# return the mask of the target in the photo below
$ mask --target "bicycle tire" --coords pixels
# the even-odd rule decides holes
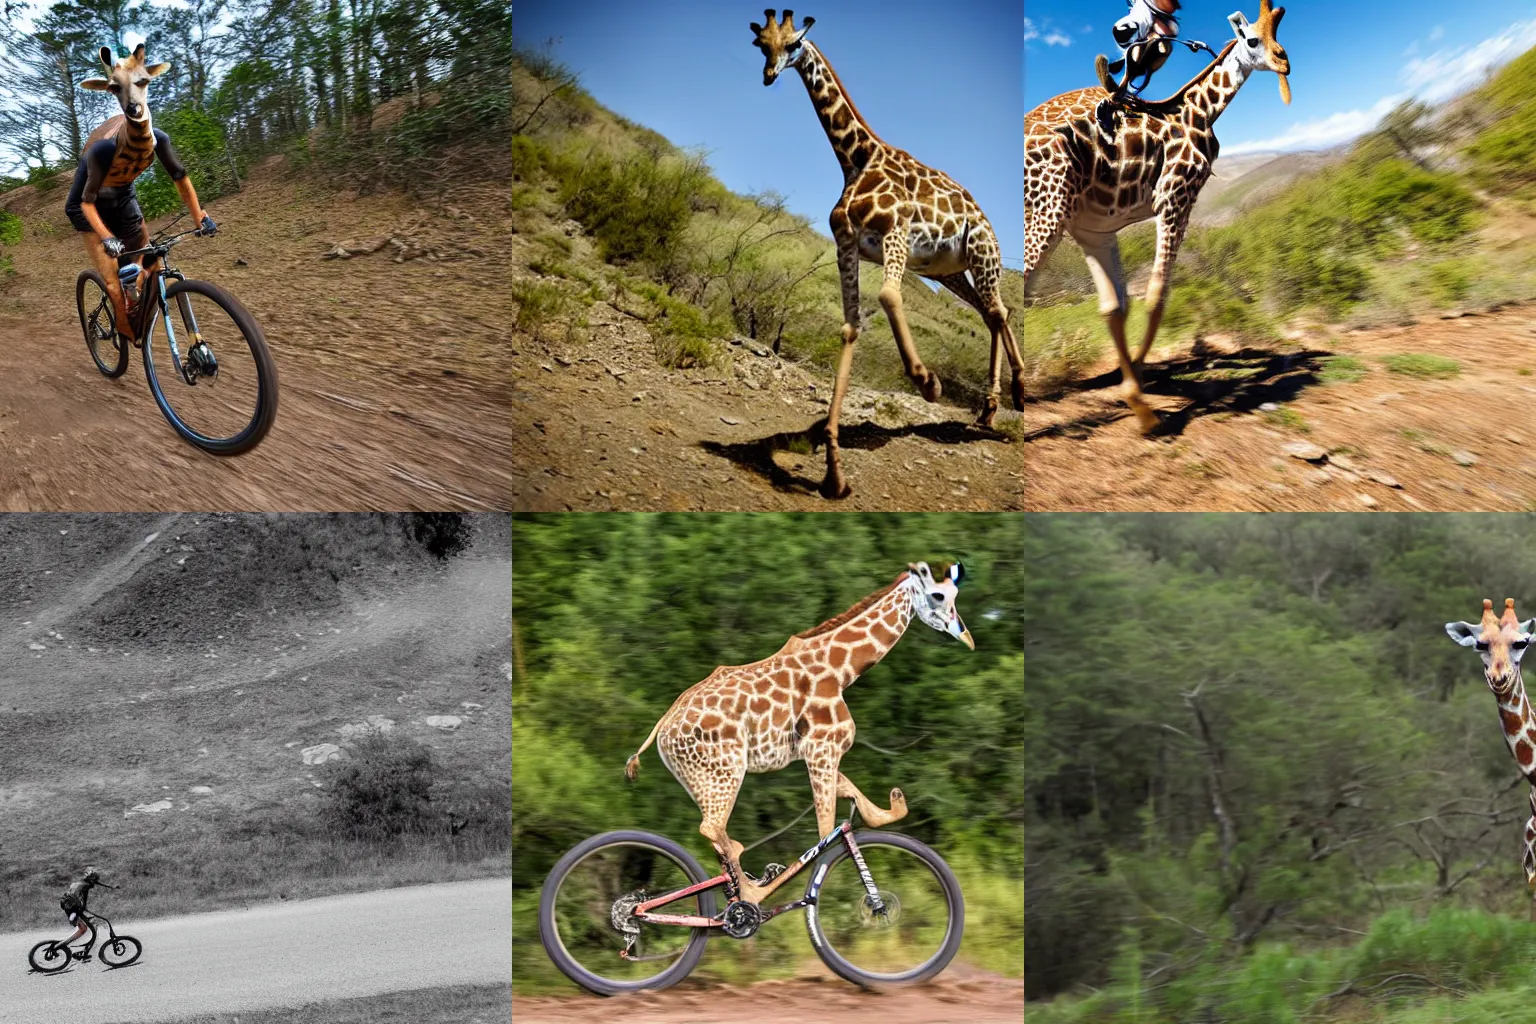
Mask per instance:
[[[47,974],[59,973],[68,967],[71,961],[71,956],[67,950],[59,950],[57,940],[45,940],[34,945],[29,953],[28,960],[31,967],[37,972]]]
[[[950,912],[945,939],[933,956],[910,970],[894,974],[882,974],[863,970],[843,957],[828,940],[822,926],[819,908],[814,904],[807,908],[806,922],[813,947],[826,966],[843,979],[866,989],[875,989],[913,984],[932,979],[948,965],[959,950],[963,936],[964,904],[959,884],[952,871],[938,853],[918,840],[900,833],[862,831],[854,833],[854,839],[859,848],[886,846],[897,848],[914,855],[933,872],[940,885]],[[837,863],[850,858],[846,843],[839,843],[824,854],[807,886],[807,897],[812,897],[818,876],[825,877]]]
[[[118,336],[114,309],[111,304],[110,293],[102,276],[94,270],[85,270],[77,277],[77,311],[87,347],[94,363],[104,376],[115,379],[124,373],[128,364],[128,345]],[[87,319],[86,299],[87,289],[93,282],[107,298],[107,309],[112,336],[111,340],[95,338]],[[106,361],[98,350],[98,344],[107,341],[116,361]],[[93,303],[93,312],[97,306]]]
[[[181,280],[166,286],[168,309],[153,311],[146,320],[142,347],[144,366],[152,394],[163,415],[181,437],[198,448],[215,455],[237,455],[250,450],[266,436],[275,419],[278,402],[278,377],[276,367],[259,326],[249,312],[238,300],[218,286],[203,281]],[[182,421],[170,404],[160,384],[153,354],[155,318],[167,314],[169,308],[181,308],[174,302],[181,293],[201,295],[221,308],[231,319],[249,347],[257,372],[257,403],[251,419],[241,431],[226,438],[211,438],[199,433]]]
[[[648,845],[672,858],[688,877],[690,884],[704,881],[711,877],[683,847],[661,836],[639,830],[618,830],[591,837],[570,850],[552,868],[541,891],[538,924],[541,942],[554,965],[581,988],[596,995],[609,996],[644,990],[659,991],[679,983],[696,967],[704,952],[710,929],[694,928],[683,953],[674,964],[654,977],[638,982],[615,981],[590,972],[567,953],[555,927],[555,898],[561,883],[574,867],[597,850],[614,845]],[[698,895],[701,916],[712,917],[716,913],[714,891],[706,891]]]
[[[142,944],[132,936],[119,934],[99,947],[96,955],[103,963],[112,968],[126,967],[137,961],[142,954]]]

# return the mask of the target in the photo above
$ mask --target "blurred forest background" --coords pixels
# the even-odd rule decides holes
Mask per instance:
[[[0,193],[26,184],[67,189],[88,132],[120,110],[109,93],[82,91],[78,82],[104,73],[97,54],[103,45],[122,55],[144,40],[149,61],[171,64],[149,89],[154,124],[171,135],[205,202],[239,188],[248,163],[276,153],[346,188],[441,188],[452,174],[505,173],[505,160],[474,161],[472,153],[503,153],[510,144],[511,10],[502,0],[188,0],[153,4],[143,0],[60,0],[4,6],[0,118]],[[173,185],[157,165],[140,181],[139,194],[146,216],[155,217],[180,207]]]
[[[1524,1022],[1536,1019],[1536,935],[1520,865],[1528,789],[1509,754],[1478,657],[1445,637],[1444,622],[1479,618],[1482,598],[1514,598],[1523,617],[1536,612],[1536,517],[1529,515],[1030,515],[1024,549],[1028,663],[1023,740],[1026,756],[1026,980],[1031,1024],[1072,1022],[1281,1024],[1285,1022]]]
[[[912,810],[893,827],[937,848],[959,876],[967,904],[961,960],[1016,977],[1022,967],[1022,792],[1024,533],[1022,515],[521,515],[514,520],[513,711],[514,986],[520,991],[572,987],[555,971],[538,943],[536,917],[539,889],[557,858],[582,838],[616,828],[639,828],[666,835],[690,849],[707,866],[718,862],[700,834],[698,810],[653,751],[644,753],[638,781],[627,784],[622,768],[675,698],[718,666],[754,661],[774,653],[788,637],[843,611],[893,580],[912,561],[962,561],[969,572],[956,605],[977,642],[975,652],[916,621],[895,648],[846,692],[859,735],[842,768],[867,793],[902,787]],[[713,940],[695,976],[738,980],[793,975],[802,964],[818,963],[797,914],[745,941]],[[730,822],[731,835],[748,845],[789,824],[812,804],[804,767],[798,762],[777,773],[748,776]],[[745,855],[748,866],[796,857],[817,840],[814,815],[807,814],[789,831]]]

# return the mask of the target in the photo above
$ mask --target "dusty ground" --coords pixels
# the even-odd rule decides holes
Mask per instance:
[[[1024,459],[1028,472],[1026,504],[1032,510],[1530,510],[1536,502],[1536,306],[1516,305],[1478,315],[1455,315],[1406,326],[1317,335],[1286,355],[1263,350],[1165,354],[1150,361],[1146,388],[1149,399],[1166,417],[1163,437],[1141,438],[1118,396],[1119,375],[1110,361],[1100,362],[1097,375],[1027,409]],[[1462,371],[1452,379],[1420,379],[1386,371],[1381,356],[1417,352],[1456,360]],[[1361,380],[1325,383],[1319,376],[1330,354],[1354,356],[1369,367]],[[1284,449],[1302,441],[1326,450],[1328,456],[1304,461]]]
[[[207,204],[221,231],[213,239],[191,239],[175,251],[177,265],[190,277],[210,280],[236,294],[262,325],[280,376],[280,408],[271,434],[247,455],[222,459],[200,453],[173,434],[150,396],[137,352],[117,382],[99,376],[84,346],[75,309],[75,281],[85,254],[62,213],[63,191],[17,190],[0,201],[24,220],[25,238],[11,252],[17,272],[0,290],[0,509],[490,509],[511,507],[509,373],[504,350],[510,306],[502,280],[506,186],[468,187],[445,202],[417,203],[401,195],[346,196],[297,183],[278,159],[255,171],[243,192]],[[396,264],[394,245],[350,259],[321,259],[337,243],[388,235],[403,239],[413,256]]]
[[[879,1020],[887,1024],[1017,1024],[1024,1015],[1023,983],[955,964],[933,983],[882,994],[865,992],[831,976],[762,982],[745,986],[697,986],[687,983],[666,991],[603,999],[594,996],[536,997],[512,996],[513,1018],[520,1024],[582,1024],[622,1020],[632,1024],[752,1024],[769,1019],[782,1024],[816,1024],[836,1020]]]
[[[807,428],[826,417],[833,383],[762,348],[760,355],[743,345],[730,347],[728,367],[671,371],[658,365],[647,328],[603,301],[587,311],[592,335],[584,345],[514,335],[512,406],[514,508],[531,511],[592,510],[1021,510],[1024,479],[1020,445],[1004,434],[971,429],[975,411],[945,404],[927,404],[919,396],[852,388],[844,407],[842,425],[843,468],[854,494],[841,503],[828,503],[815,492],[825,471],[824,449],[812,453]],[[1018,412],[1000,411],[997,423],[1017,427]],[[871,330],[868,344],[892,344]]]

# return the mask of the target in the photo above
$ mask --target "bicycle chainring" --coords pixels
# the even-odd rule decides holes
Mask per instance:
[[[631,945],[640,932],[640,926],[634,915],[636,907],[650,898],[643,888],[620,897],[613,902],[611,909],[611,921],[614,929],[625,935]]]
[[[722,930],[727,936],[737,939],[745,939],[751,937],[763,923],[762,910],[755,904],[739,901],[728,904],[724,912]]]

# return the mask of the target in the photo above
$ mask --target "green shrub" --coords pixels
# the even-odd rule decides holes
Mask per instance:
[[[529,332],[536,338],[540,337],[544,325],[554,318],[566,314],[571,309],[571,300],[565,290],[556,284],[549,284],[533,279],[514,279],[511,286],[512,299],[518,303],[518,311],[515,323],[517,329]]]
[[[1452,305],[1461,301],[1470,293],[1473,282],[1473,275],[1468,265],[1463,260],[1445,260],[1430,267],[1428,272],[1431,292],[1437,303],[1441,305]]]
[[[169,135],[197,192],[199,200],[205,207],[212,201],[235,190],[235,177],[227,155],[224,131],[219,121],[205,112],[186,105],[155,112],[155,124]],[[145,219],[153,219],[182,209],[182,201],[174,183],[157,160],[138,181],[136,190]]]
[[[591,150],[578,160],[567,158],[560,195],[567,213],[578,221],[596,238],[601,256],[609,262],[644,261],[661,268],[671,263],[692,216],[695,197],[703,190],[710,174],[699,156],[678,157],[655,150],[644,150],[616,160]]]
[[[1460,364],[1453,359],[1422,353],[1403,353],[1383,356],[1382,361],[1389,372],[1420,379],[1447,379],[1457,377],[1461,371]]]
[[[1353,356],[1340,355],[1327,357],[1323,361],[1323,367],[1318,377],[1325,383],[1355,383],[1363,378],[1368,368],[1365,362]]]

